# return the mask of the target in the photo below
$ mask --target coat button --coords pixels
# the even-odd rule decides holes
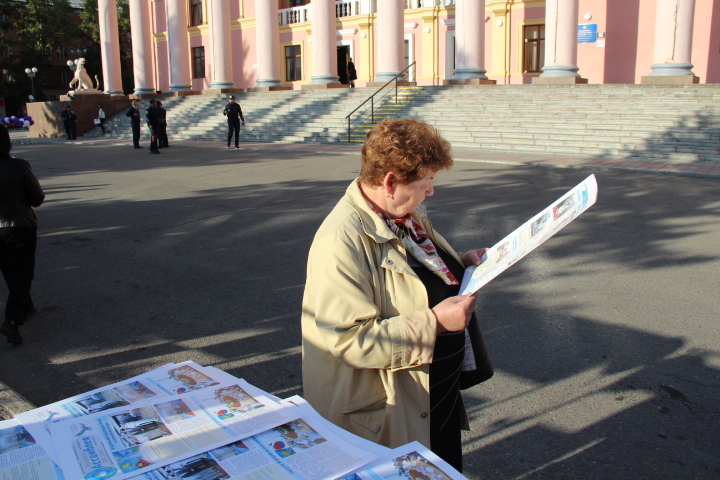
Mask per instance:
[[[390,266],[391,264],[392,266],[393,262],[392,260],[388,260],[387,264],[388,263]]]
[[[420,415],[420,417],[424,419],[428,417],[428,413],[426,412],[422,412]]]
[[[373,426],[373,431],[378,432],[380,430],[381,426],[379,423],[374,423]]]

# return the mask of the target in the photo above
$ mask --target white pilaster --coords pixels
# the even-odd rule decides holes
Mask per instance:
[[[336,38],[337,34],[336,23],[335,0],[313,0],[311,14],[313,38],[312,37],[313,65],[313,75],[311,84],[339,84],[337,69],[337,61]]]
[[[543,72],[540,77],[553,78],[574,77],[579,78],[577,63],[577,51],[578,7],[578,0],[546,0],[545,47],[545,65],[542,69]]]
[[[135,88],[134,93],[139,95],[144,94],[154,94],[156,90],[154,85],[153,64],[153,50],[151,24],[150,5],[146,0],[129,0],[129,6],[132,40],[133,62],[133,68]]]
[[[484,67],[484,60],[485,12],[484,3],[476,0],[455,0],[455,29],[456,67],[453,79],[459,80],[470,79],[482,79],[487,80],[486,71]]]
[[[378,29],[377,53],[378,57],[378,72],[374,82],[387,82],[394,79],[404,68],[404,14],[405,0],[379,0],[378,5],[378,13],[377,17]]]
[[[209,15],[209,26],[211,34],[212,63],[211,68],[212,81],[210,87],[212,89],[234,88],[234,84],[233,80],[231,30],[230,19],[230,9],[229,0],[210,0],[208,11]]]
[[[654,63],[651,67],[652,71],[648,76],[693,76],[691,58],[695,0],[657,0],[654,52]]]
[[[256,20],[256,39],[258,74],[255,87],[281,87],[279,65],[280,57],[278,14],[278,1],[255,0]]]
[[[104,93],[116,96],[123,96],[123,92],[120,62],[119,38],[116,0],[98,0],[98,14],[101,54],[104,82],[105,89]]]
[[[186,0],[166,0],[166,14],[168,25],[168,47],[170,70],[170,92],[192,91],[192,82],[190,66],[190,52],[188,32],[188,13]]]

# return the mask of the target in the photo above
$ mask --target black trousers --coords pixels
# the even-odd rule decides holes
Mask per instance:
[[[237,147],[239,146],[240,124],[240,119],[228,119],[228,146],[230,146],[231,140],[234,132],[235,138],[235,146]]]
[[[160,148],[167,148],[168,146],[167,127],[166,125],[160,125],[159,128],[159,140],[158,138]]]
[[[64,120],[64,126],[66,131],[67,137],[67,139],[71,139],[73,138],[72,134],[71,125],[72,121],[68,120]]]
[[[131,123],[133,135],[133,145],[136,147],[141,146],[139,145],[140,133],[140,125],[139,121],[138,123],[132,122],[134,123]]]
[[[30,294],[31,287],[34,276],[36,247],[37,243],[37,230],[33,227],[8,227],[0,229],[0,269],[7,285],[9,293],[5,310],[5,319],[14,321],[23,325],[29,311],[33,310],[33,304]]]
[[[69,124],[70,134],[70,138],[73,140],[77,139],[76,138],[76,122],[74,121],[70,121]]]

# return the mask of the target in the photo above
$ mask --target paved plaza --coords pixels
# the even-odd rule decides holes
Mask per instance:
[[[470,479],[632,479],[718,478],[720,474],[720,329],[716,328],[720,310],[720,165],[619,165],[594,160],[458,151],[455,169],[437,175],[436,194],[425,202],[434,225],[458,250],[490,246],[593,172],[599,181],[599,202],[544,245],[485,287],[478,302],[478,317],[497,373],[491,380],[464,393],[472,430],[464,434],[465,474]],[[359,171],[359,147],[344,145],[291,145],[241,144],[242,150],[227,150],[223,144],[176,142],[159,156],[113,141],[16,140],[13,155],[30,160],[47,194],[46,202],[36,210],[40,225],[34,298],[39,312],[22,328],[23,346],[0,345],[0,403],[7,412],[39,406],[141,373],[167,363],[189,360],[218,367],[280,397],[301,394],[300,313],[307,252],[317,227]]]

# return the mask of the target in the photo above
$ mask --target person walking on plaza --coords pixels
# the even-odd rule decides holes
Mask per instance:
[[[105,114],[102,104],[99,104],[98,118],[99,122],[98,125],[100,126],[103,136],[106,132],[105,127],[104,128]]]
[[[235,136],[235,149],[239,149],[240,124],[245,125],[245,122],[241,108],[239,104],[235,102],[235,97],[231,95],[229,98],[229,103],[227,103],[222,113],[227,116],[228,128],[227,148],[231,148],[231,143],[233,132]]]
[[[167,133],[167,112],[163,107],[162,103],[158,101],[157,104],[158,109],[160,118],[159,133],[158,144],[158,148],[169,148]]]
[[[140,133],[140,112],[138,106],[138,100],[133,98],[131,105],[126,114],[126,116],[130,118],[133,135],[133,144],[135,149],[139,149],[144,148],[139,145]]]
[[[45,197],[44,193],[34,172],[29,163],[25,160],[9,156],[12,145],[7,129],[0,124],[0,269],[7,285],[8,295],[5,307],[5,319],[0,328],[0,333],[7,338],[8,343],[21,345],[22,341],[19,331],[19,326],[23,325],[29,314],[33,313],[35,309],[30,293],[35,270],[35,254],[37,242],[37,221],[33,208],[41,205]]]
[[[352,58],[347,59],[349,60],[347,66],[347,71],[349,83],[351,88],[354,88],[355,86],[354,82],[357,78],[357,74],[355,66],[353,62]]]
[[[160,129],[160,113],[157,107],[157,101],[153,99],[150,103],[150,106],[145,113],[147,124],[150,130],[151,135],[150,154],[159,154],[158,143],[158,136]]]
[[[76,129],[77,117],[74,111],[72,110],[70,105],[66,105],[61,115],[63,121],[67,136],[67,140],[76,140]]]

